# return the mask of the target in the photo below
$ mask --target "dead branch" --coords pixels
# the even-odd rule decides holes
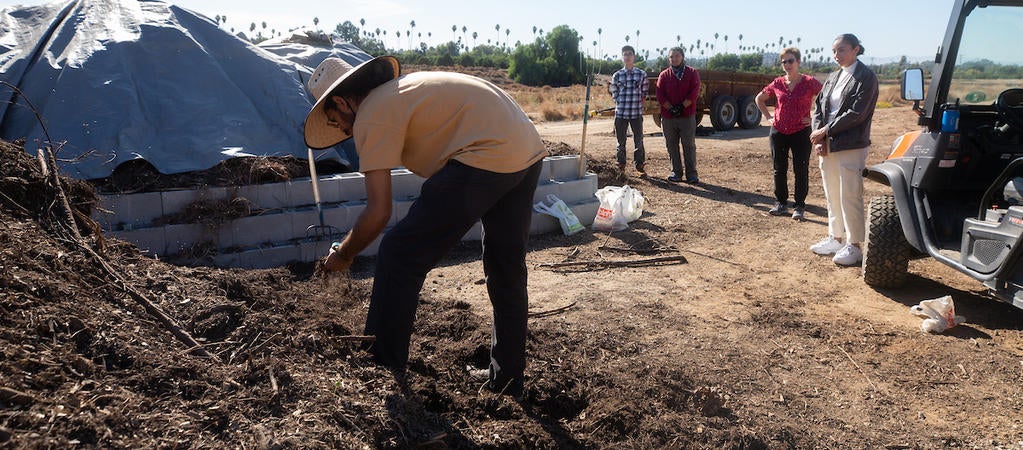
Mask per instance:
[[[29,406],[33,404],[37,401],[32,395],[6,387],[0,387],[0,401],[10,404],[15,404],[23,406]]]
[[[595,269],[602,269],[620,267],[643,267],[659,265],[663,265],[666,263],[679,264],[683,264],[688,262],[684,256],[680,255],[671,256],[625,260],[594,260],[578,261],[555,263],[548,263],[540,264],[538,267],[554,269],[569,267],[581,267],[586,270]]]
[[[528,317],[545,317],[563,312],[568,310],[575,306],[578,302],[573,302],[568,305],[561,307],[545,311],[534,312],[528,314]]]
[[[851,361],[854,366],[866,380],[875,390],[879,390],[873,382],[855,361],[841,346],[837,346],[847,358]]]
[[[151,315],[157,318],[177,339],[191,348],[200,356],[207,357],[211,356],[202,345],[197,342],[192,336],[178,325],[175,320],[165,313],[144,295],[135,290],[124,278],[99,255],[95,251],[80,240],[71,241],[99,263],[102,269],[117,283],[117,287],[125,292]]]
[[[343,342],[375,342],[377,336],[367,335],[346,335],[337,337],[337,339]]]

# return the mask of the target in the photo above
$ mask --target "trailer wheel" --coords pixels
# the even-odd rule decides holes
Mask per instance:
[[[743,96],[738,99],[738,125],[743,129],[750,129],[759,127],[762,116],[761,110],[757,107],[754,96]]]
[[[908,262],[912,254],[912,249],[906,240],[902,230],[897,208],[893,196],[885,196],[871,197],[867,212],[867,242],[865,242],[862,269],[864,281],[869,286],[879,288],[896,288],[904,284],[908,271]]]
[[[726,95],[722,95],[715,97],[712,101],[710,111],[712,126],[719,131],[727,131],[733,128],[737,120],[738,112],[736,102],[733,97]]]

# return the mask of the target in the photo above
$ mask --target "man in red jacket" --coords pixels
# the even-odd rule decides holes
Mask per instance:
[[[657,100],[661,107],[661,125],[673,171],[667,179],[673,182],[684,182],[696,185],[699,181],[696,165],[696,146],[695,141],[696,119],[696,105],[700,87],[700,79],[696,70],[684,64],[684,50],[680,47],[674,47],[669,52],[669,60],[670,66],[659,74],[656,89]],[[682,149],[682,156],[679,150],[680,142]]]

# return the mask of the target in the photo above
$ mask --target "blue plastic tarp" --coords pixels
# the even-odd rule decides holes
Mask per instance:
[[[26,150],[33,153],[48,142],[42,126],[24,100],[29,100],[38,110],[50,138],[58,145],[62,171],[79,179],[107,178],[119,164],[142,157],[163,174],[173,174],[207,169],[226,159],[238,156],[292,156],[304,159],[307,155],[302,132],[304,119],[313,102],[303,84],[313,69],[326,56],[340,56],[356,64],[371,57],[350,44],[333,45],[329,42],[267,42],[263,49],[222,29],[208,17],[159,1],[113,0],[78,0],[0,10],[0,80],[18,87],[26,98],[13,95],[13,90],[0,85],[0,138],[10,141],[26,138]],[[355,168],[353,148],[342,147],[317,153],[317,158],[337,158]]]

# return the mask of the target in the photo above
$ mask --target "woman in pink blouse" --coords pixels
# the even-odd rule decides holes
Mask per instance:
[[[787,171],[789,154],[791,150],[794,176],[794,198],[792,218],[796,220],[804,220],[805,200],[808,192],[809,164],[811,149],[810,136],[811,106],[815,97],[821,90],[822,84],[811,76],[799,72],[801,54],[798,48],[790,47],[782,50],[780,56],[785,75],[776,78],[756,96],[756,104],[772,126],[769,137],[773,163],[776,205],[768,212],[773,215],[786,215],[788,196]],[[771,97],[775,98],[774,114],[771,114],[766,102]]]

